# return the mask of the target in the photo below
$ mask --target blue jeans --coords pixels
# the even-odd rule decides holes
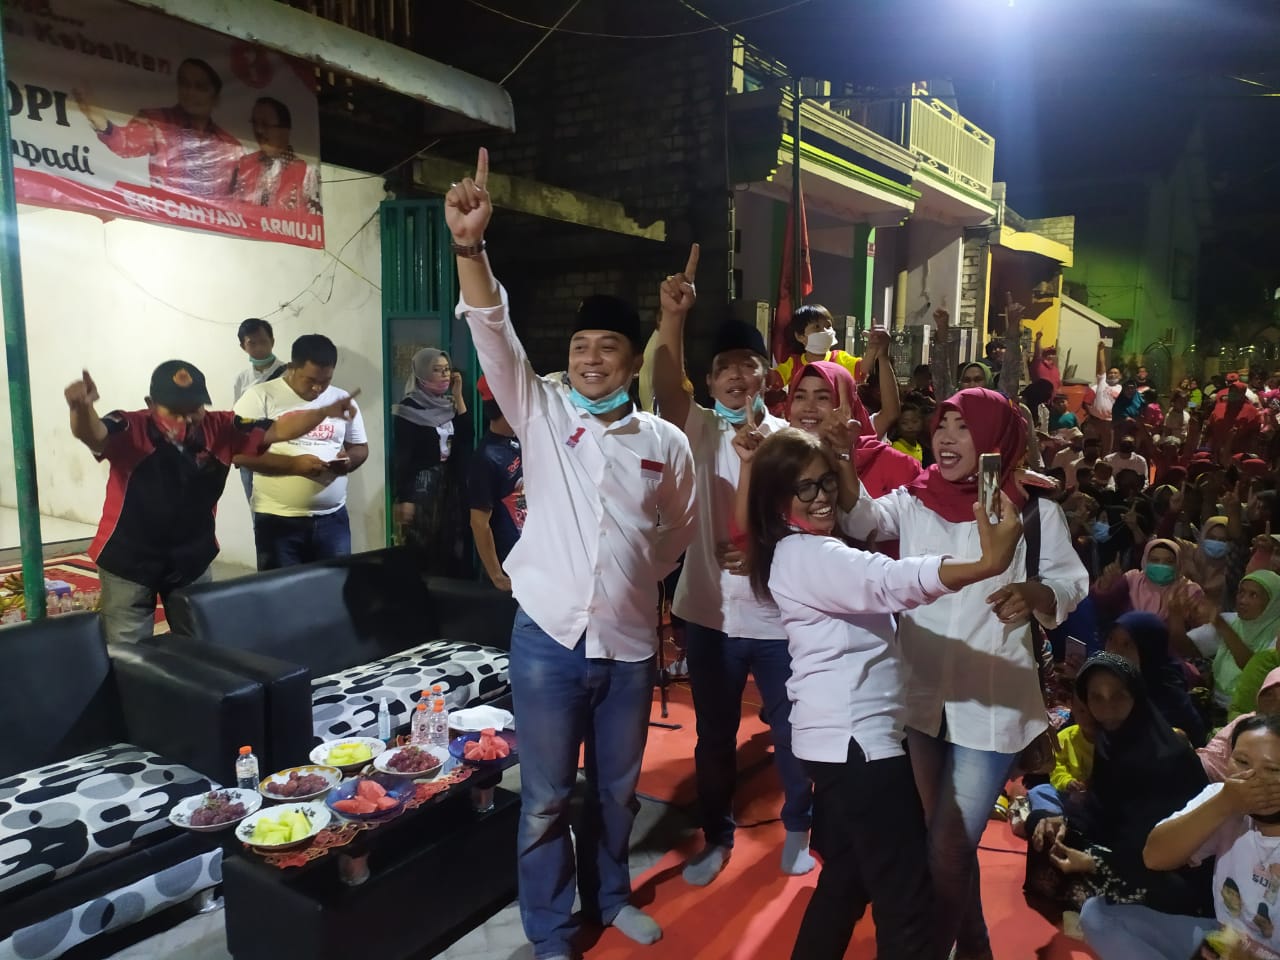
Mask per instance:
[[[791,661],[786,640],[738,638],[691,622],[686,624],[687,660],[697,723],[697,740],[694,754],[698,797],[706,844],[732,847],[735,827],[732,806],[737,770],[737,735],[740,723],[742,698],[748,673],[754,677],[763,701],[764,716],[771,728],[776,765],[785,790],[781,818],[787,831],[807,832],[810,828],[814,785],[791,751],[790,704],[785,687],[791,673]]]
[[[261,513],[253,513],[258,569],[263,571],[322,560],[348,556],[351,552],[351,538],[348,512],[345,505],[332,513],[302,517],[287,517]]]
[[[1111,904],[1101,897],[1092,897],[1084,903],[1080,913],[1080,919],[1086,942],[1097,954],[1100,960],[1182,960],[1199,955],[1197,951],[1207,935],[1219,928],[1215,919],[1164,914],[1138,904]]]
[[[520,608],[513,625],[509,672],[519,727],[522,813],[518,831],[518,878],[520,911],[525,932],[539,958],[570,953],[569,943],[577,928],[572,915],[576,872],[584,913],[608,924],[627,903],[631,892],[628,856],[631,829],[639,806],[635,794],[646,739],[655,673],[653,657],[636,663],[585,657],[585,637],[571,650],[559,645]],[[570,800],[576,778],[580,745],[584,743],[587,786],[582,822],[576,830],[578,856],[576,866],[569,817]]]
[[[944,953],[954,940],[961,955],[980,954],[991,948],[981,904],[977,849],[995,802],[1005,784],[1016,755],[964,748],[948,742],[941,735],[933,736],[908,728],[908,744],[913,770],[928,827],[930,871],[934,883],[937,909],[935,919]]]

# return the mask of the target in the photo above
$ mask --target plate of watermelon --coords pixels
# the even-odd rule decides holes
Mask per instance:
[[[406,800],[412,797],[416,788],[411,780],[375,775],[346,781],[329,793],[326,803],[328,807],[340,815],[349,819],[360,820],[376,819],[399,811]]]
[[[515,735],[513,731],[495,731],[492,727],[480,731],[467,733],[455,738],[449,745],[450,754],[456,758],[480,767],[497,766],[517,752]]]

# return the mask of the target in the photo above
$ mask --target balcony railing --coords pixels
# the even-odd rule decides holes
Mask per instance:
[[[909,120],[906,138],[902,144],[936,172],[960,186],[989,198],[993,181],[995,144],[994,138],[938,99],[914,97],[909,102]]]

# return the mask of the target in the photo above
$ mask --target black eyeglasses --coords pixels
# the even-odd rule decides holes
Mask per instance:
[[[808,503],[813,502],[817,497],[819,490],[829,495],[834,495],[839,488],[839,479],[837,473],[829,472],[816,480],[802,480],[795,485],[795,495],[801,502]]]

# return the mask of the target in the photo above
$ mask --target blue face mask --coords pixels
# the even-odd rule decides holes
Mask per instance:
[[[1225,541],[1213,539],[1207,539],[1200,544],[1206,556],[1212,559],[1221,559],[1225,557],[1229,550],[1229,543]]]
[[[1169,585],[1176,579],[1176,569],[1172,564],[1154,563],[1149,562],[1145,566],[1145,574],[1150,581],[1157,585]]]
[[[631,402],[630,396],[627,388],[623,387],[606,396],[595,400],[588,399],[573,387],[570,391],[570,401],[576,407],[593,415],[599,416],[607,414]]]
[[[745,406],[734,410],[726,407],[721,401],[716,400],[714,408],[716,414],[735,426],[741,426],[747,422],[747,411]],[[761,396],[756,395],[752,405],[752,412],[757,415],[765,409],[765,405]]]
[[[1109,524],[1099,521],[1095,521],[1093,525],[1093,537],[1096,542],[1106,542],[1110,537],[1111,528]]]

